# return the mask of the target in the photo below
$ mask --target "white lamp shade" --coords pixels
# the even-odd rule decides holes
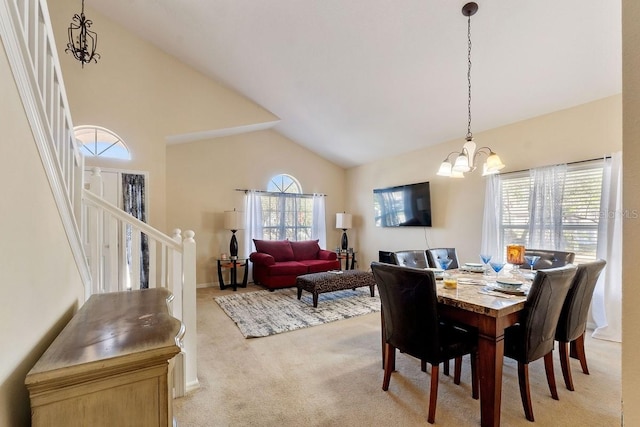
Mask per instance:
[[[469,165],[469,159],[466,155],[461,153],[456,159],[456,160],[452,168],[453,173],[454,172],[469,172],[471,169]]]
[[[450,162],[446,161],[444,161],[441,165],[437,173],[437,175],[441,176],[450,177],[452,173],[452,166]]]
[[[505,166],[502,162],[498,155],[494,153],[490,154],[486,161],[487,169],[487,173],[494,173],[504,168]]]
[[[348,229],[352,228],[352,215],[347,213],[337,213],[336,216],[336,228],[341,229]]]
[[[228,230],[236,230],[243,229],[243,216],[241,212],[235,210],[233,211],[224,211],[224,228]]]

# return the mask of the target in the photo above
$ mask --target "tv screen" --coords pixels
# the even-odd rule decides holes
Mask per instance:
[[[429,182],[423,182],[373,190],[374,198],[375,226],[383,227],[410,226],[432,227],[431,214],[430,191]]]

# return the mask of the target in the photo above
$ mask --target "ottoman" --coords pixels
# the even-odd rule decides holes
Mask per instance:
[[[358,287],[369,286],[372,298],[375,294],[374,286],[376,285],[372,272],[358,270],[347,270],[343,271],[331,271],[307,274],[298,276],[296,280],[297,290],[297,296],[300,301],[303,289],[313,294],[313,307],[317,307],[319,294],[322,293],[348,289],[354,289]]]

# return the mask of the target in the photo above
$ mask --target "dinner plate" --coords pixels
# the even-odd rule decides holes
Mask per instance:
[[[467,262],[466,264],[465,262],[465,266],[475,268],[482,268],[484,265],[480,263],[471,263]]]
[[[503,278],[497,278],[496,281],[498,285],[502,285],[502,287],[511,288],[520,286],[524,283],[522,281],[513,279]]]
[[[495,291],[501,292],[506,294],[523,296],[527,294],[526,293],[525,290],[521,289],[520,286],[515,287],[513,286],[502,286],[498,283],[496,286],[492,288]]]
[[[484,271],[484,267],[482,266],[477,267],[475,266],[465,265],[460,267],[460,270],[465,271],[476,273],[483,273]]]

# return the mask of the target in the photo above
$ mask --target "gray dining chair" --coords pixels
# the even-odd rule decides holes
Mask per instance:
[[[566,387],[569,390],[574,391],[574,387],[570,369],[569,356],[575,357],[579,360],[584,374],[589,374],[584,347],[584,337],[588,314],[594,290],[599,277],[606,264],[605,260],[597,260],[587,263],[579,264],[572,284],[562,310],[555,335],[555,340],[558,340],[561,366]],[[571,344],[571,354],[567,351]]]
[[[444,259],[448,258],[452,260],[452,262],[447,269],[456,269],[459,267],[459,263],[456,248],[430,248],[432,249],[427,249],[426,253],[429,267],[435,268],[439,268],[441,267],[437,259]]]
[[[396,251],[391,253],[393,264],[402,266],[418,268],[425,268],[429,267],[429,266],[426,254],[424,250],[403,250],[401,251]]]
[[[561,267],[573,263],[575,258],[575,253],[571,252],[555,250],[541,249],[525,249],[525,256],[538,256],[541,258],[532,266],[535,270]]]
[[[429,401],[428,422],[434,424],[435,418],[439,378],[439,364],[453,358],[461,360],[463,355],[470,355],[473,398],[478,399],[478,381],[476,369],[477,361],[477,331],[456,326],[440,321],[436,289],[435,277],[433,271],[374,262],[370,265],[378,287],[382,306],[384,350],[384,376],[382,389],[388,391],[391,375],[395,368],[396,349],[422,361],[423,365],[427,362],[431,364],[431,375]]]
[[[530,363],[543,357],[548,384],[553,399],[558,400],[557,388],[553,371],[553,357],[554,337],[563,306],[577,268],[573,264],[558,268],[541,270],[537,271],[526,300],[522,318],[514,325],[505,330],[504,349],[504,355],[517,361],[519,386],[523,408],[527,420],[534,421],[529,382],[528,367]]]

